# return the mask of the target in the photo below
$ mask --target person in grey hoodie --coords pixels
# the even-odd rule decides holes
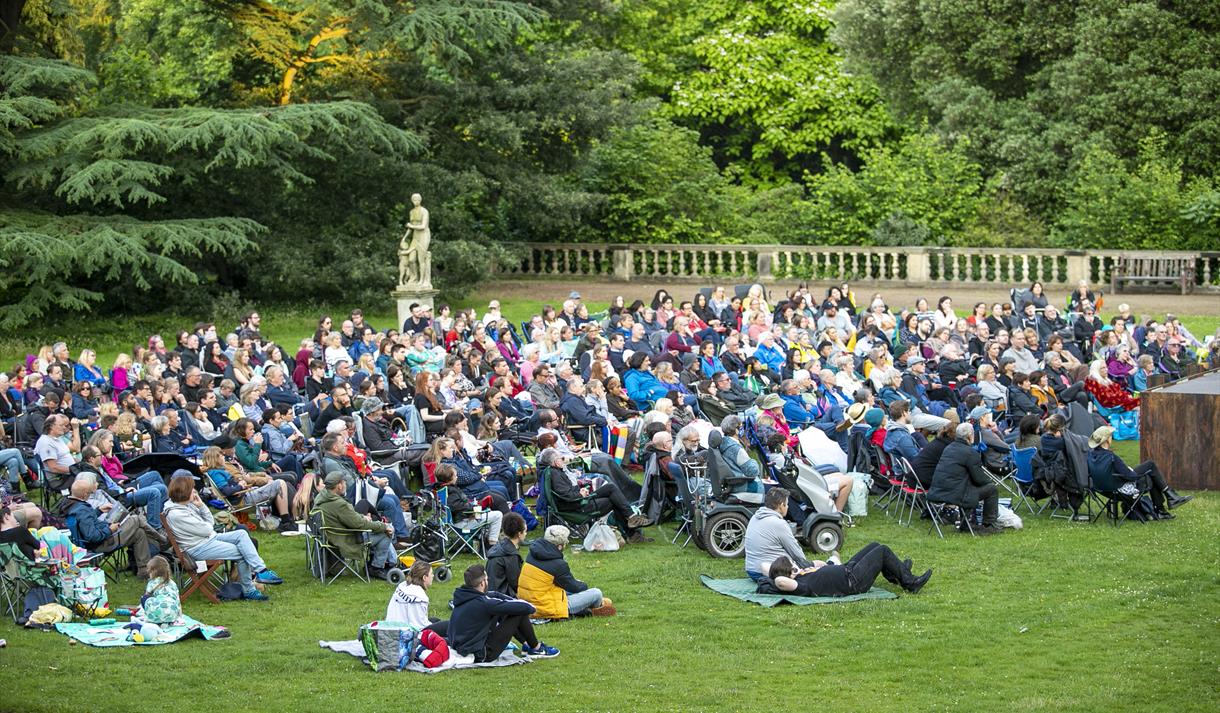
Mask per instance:
[[[255,586],[255,581],[262,584],[279,584],[284,581],[273,571],[267,568],[254,546],[247,531],[243,528],[221,533],[215,532],[213,516],[196,491],[193,477],[187,470],[177,470],[171,479],[167,490],[171,502],[162,512],[163,525],[173,534],[180,548],[196,560],[236,560],[244,599],[265,600],[269,598]]]
[[[759,582],[766,578],[771,563],[780,556],[786,556],[800,569],[813,566],[811,562],[804,557],[804,553],[785,518],[788,508],[789,491],[781,487],[774,487],[766,492],[764,507],[759,508],[748,523],[745,538],[745,572],[752,580]]]

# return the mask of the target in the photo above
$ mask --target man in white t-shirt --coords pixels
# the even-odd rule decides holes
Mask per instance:
[[[49,480],[61,480],[70,476],[70,470],[76,463],[75,454],[80,452],[79,420],[71,419],[61,414],[54,414],[46,418],[43,429],[43,434],[38,439],[35,445],[35,454],[43,464]],[[65,437],[71,432],[70,438]]]

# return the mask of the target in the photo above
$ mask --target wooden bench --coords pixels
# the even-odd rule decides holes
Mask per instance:
[[[1137,253],[1121,256],[1111,270],[1111,293],[1118,293],[1120,284],[1129,283],[1152,285],[1170,284],[1179,286],[1183,296],[1189,293],[1194,289],[1195,265],[1198,255],[1169,257],[1162,253]]]

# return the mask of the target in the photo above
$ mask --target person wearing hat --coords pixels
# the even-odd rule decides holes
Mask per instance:
[[[982,467],[982,456],[974,446],[975,436],[974,424],[964,423],[957,427],[954,440],[946,446],[936,466],[927,496],[929,503],[956,505],[961,509],[962,519],[958,524],[959,531],[966,532],[973,530],[976,534],[994,534],[1002,531],[996,525],[998,514],[998,493],[997,488]],[[983,504],[982,527],[974,528],[972,524],[975,509],[981,500]]]
[[[763,413],[770,416],[774,421],[774,426],[777,432],[781,433],[789,444],[795,447],[797,443],[793,430],[784,413],[785,402],[782,397],[774,393],[766,393],[756,399],[756,405]]]
[[[868,404],[861,402],[855,402],[848,407],[844,414],[844,419],[836,427],[836,431],[845,432],[855,428],[863,422],[865,415],[868,410]]]
[[[927,371],[927,361],[922,355],[915,355],[907,358],[907,372],[903,375],[900,387],[902,392],[909,396],[913,404],[919,411],[937,416],[943,416],[945,412],[951,409],[954,396],[952,391],[933,382]]]
[[[283,579],[267,567],[254,545],[247,530],[243,527],[220,533],[215,532],[215,523],[211,512],[196,490],[194,477],[187,470],[177,470],[171,478],[168,487],[170,503],[162,514],[165,525],[172,532],[179,547],[197,561],[212,560],[228,560],[237,562],[238,581],[245,599],[262,601],[269,598],[255,585],[283,583]]]
[[[361,405],[360,414],[363,443],[371,458],[379,464],[390,464],[405,460],[407,456],[407,448],[398,446],[393,440],[393,435],[389,424],[386,420],[386,405],[378,396],[370,396],[365,398]]]
[[[968,414],[967,421],[976,427],[975,442],[983,456],[983,460],[986,465],[994,470],[1002,469],[1010,452],[1010,444],[1000,435],[991,409],[981,404],[973,408]]]
[[[487,312],[483,317],[481,321],[485,327],[490,327],[503,318],[501,314],[501,303],[497,300],[491,300],[488,305]]]
[[[374,520],[371,513],[361,516],[346,497],[348,479],[343,471],[336,470],[327,473],[324,479],[324,489],[317,497],[314,508],[322,513],[322,524],[329,545],[333,545],[345,560],[361,565],[365,563],[360,533],[370,533],[371,553],[368,560],[369,574],[374,577],[383,578],[387,569],[398,561],[390,541],[395,532],[393,527],[379,520]]]
[[[1133,484],[1141,495],[1148,494],[1153,504],[1154,518],[1167,520],[1175,517],[1168,511],[1191,500],[1194,496],[1181,496],[1170,487],[1154,461],[1144,461],[1131,469],[1112,449],[1114,427],[1103,426],[1096,429],[1089,438],[1088,471],[1094,487],[1097,491],[1113,493],[1118,492],[1128,483]]]

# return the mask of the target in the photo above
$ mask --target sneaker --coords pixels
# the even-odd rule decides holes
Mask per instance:
[[[1077,522],[1090,522],[1091,520],[1090,515],[1083,513],[1076,513],[1071,519],[1072,521]]]
[[[538,646],[534,648],[524,650],[527,655],[534,658],[550,658],[558,656],[560,652],[559,649],[547,645],[543,642],[539,642]]]
[[[273,571],[269,569],[264,569],[263,571],[259,572],[255,575],[256,580],[261,583],[275,585],[281,584],[285,581]]]
[[[639,528],[647,526],[650,522],[646,515],[636,513],[632,515],[628,518],[627,525],[628,528],[633,529]]]
[[[641,531],[637,530],[626,538],[627,543],[632,544],[641,544],[654,542],[654,538],[646,537]]]
[[[243,599],[258,601],[264,601],[269,600],[268,596],[260,591],[256,588],[251,588],[243,591],[242,596]]]

